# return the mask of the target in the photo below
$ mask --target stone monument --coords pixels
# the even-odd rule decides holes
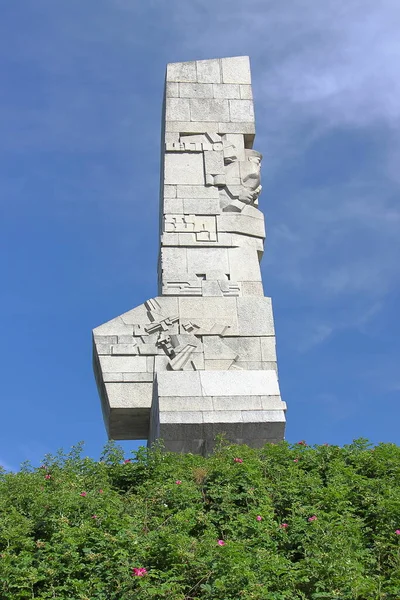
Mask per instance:
[[[207,453],[212,450],[217,434],[224,433],[230,441],[256,447],[284,439],[286,405],[281,399],[278,384],[274,325],[270,298],[264,296],[260,267],[265,237],[264,217],[259,208],[261,154],[252,149],[255,133],[250,67],[248,56],[168,64],[167,68],[163,114],[160,214],[159,296],[94,329],[94,369],[108,435],[113,439],[147,439],[150,444],[160,437],[169,451]]]

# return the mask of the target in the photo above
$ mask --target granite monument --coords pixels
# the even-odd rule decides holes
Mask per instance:
[[[286,405],[281,399],[278,381],[274,323],[270,298],[264,296],[260,265],[264,247],[265,232],[264,217],[259,208],[261,154],[253,148],[255,125],[250,68],[248,56],[168,64],[167,68],[163,114],[160,218],[159,295],[93,330],[94,369],[108,435],[113,439],[147,439],[150,444],[160,437],[169,451],[205,453],[212,451],[217,434],[224,433],[229,440],[255,447],[284,439]]]

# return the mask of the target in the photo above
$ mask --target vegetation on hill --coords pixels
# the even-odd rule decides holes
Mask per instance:
[[[160,448],[148,451],[142,447],[129,461],[117,446],[108,443],[100,462],[81,457],[81,446],[47,457],[39,469],[26,465],[16,474],[0,472],[0,600],[56,599],[75,600],[128,600],[132,599],[215,600],[377,599],[398,600],[400,596],[400,448],[391,444],[381,444],[373,448],[363,439],[342,448],[328,445],[309,447],[304,443],[267,445],[259,451],[221,441],[211,457],[166,453]]]

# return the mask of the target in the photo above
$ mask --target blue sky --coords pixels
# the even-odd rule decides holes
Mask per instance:
[[[91,329],[156,295],[160,122],[165,65],[170,62],[240,55],[251,56],[257,125],[256,148],[264,154],[261,206],[266,215],[267,243],[262,265],[265,293],[272,296],[276,323],[281,392],[288,405],[287,440],[344,444],[358,437],[400,444],[399,302],[400,298],[400,116],[398,67],[400,60],[400,12],[397,0],[287,0],[192,0],[86,0],[15,2],[0,0],[0,255],[1,289],[0,293],[2,397],[0,447],[0,464],[15,469],[28,458],[36,465],[45,454],[85,439],[87,454],[97,458],[106,439],[91,367]],[[127,451],[138,443],[126,442]]]

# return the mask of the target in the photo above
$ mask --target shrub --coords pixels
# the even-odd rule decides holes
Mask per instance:
[[[221,441],[211,457],[166,453],[159,446],[149,451],[142,447],[127,460],[116,444],[108,444],[99,462],[82,457],[80,444],[68,454],[61,452],[47,457],[38,469],[25,464],[19,473],[0,472],[0,599],[5,600],[49,599],[88,600],[172,599],[177,600],[231,600],[378,599],[395,600],[400,598],[400,448],[392,444],[381,444],[372,449],[364,439],[347,446],[308,446],[304,443],[268,445],[258,450]]]

